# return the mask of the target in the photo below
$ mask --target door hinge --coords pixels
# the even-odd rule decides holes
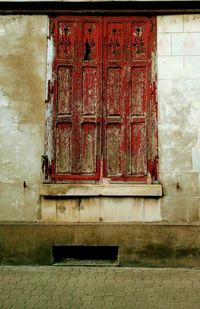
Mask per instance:
[[[148,163],[148,168],[147,166],[148,174],[148,182],[151,183],[152,183],[154,179],[156,181],[158,178],[158,156],[156,156],[153,161],[149,160]]]
[[[150,24],[150,31],[153,32],[154,30],[154,23],[152,21]]]
[[[47,39],[49,39],[50,40],[53,35],[54,31],[54,24],[53,20],[50,19],[49,24],[49,33],[47,37]]]
[[[151,85],[150,91],[151,95],[153,98],[154,99],[156,99],[156,84],[154,81]]]
[[[42,157],[42,171],[45,177],[45,180],[48,179],[48,175],[49,163],[48,157],[49,156],[45,155],[40,156]]]
[[[52,166],[49,161],[48,156],[44,154],[45,155],[40,156],[42,157],[42,171],[44,175],[46,181],[47,180],[48,180],[50,175],[52,174]]]
[[[53,84],[51,80],[48,80],[47,91],[47,97],[45,101],[45,103],[49,103],[51,96],[51,95],[53,92]]]

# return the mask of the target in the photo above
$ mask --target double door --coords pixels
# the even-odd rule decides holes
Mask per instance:
[[[148,147],[150,147],[148,128],[151,114],[152,86],[152,54],[154,46],[153,18],[143,17],[61,16],[52,19],[54,48],[53,74],[54,84],[53,108],[54,166],[53,176],[55,180],[98,180],[105,177],[114,180],[145,180],[147,176],[148,158]]]

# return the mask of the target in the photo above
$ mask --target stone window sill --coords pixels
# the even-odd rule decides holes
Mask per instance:
[[[162,186],[159,184],[103,184],[99,185],[87,184],[42,184],[40,188],[40,195],[47,198],[50,197],[93,197],[108,196],[113,197],[111,196],[138,197],[162,197]]]

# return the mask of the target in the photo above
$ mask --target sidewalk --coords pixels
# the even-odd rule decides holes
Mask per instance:
[[[157,308],[162,309],[168,308],[177,309],[200,308],[200,270],[190,269],[161,269],[139,268],[85,267],[41,266],[0,266],[0,309],[44,309],[48,308],[57,309],[101,308],[110,309],[124,309],[128,308],[133,309]]]

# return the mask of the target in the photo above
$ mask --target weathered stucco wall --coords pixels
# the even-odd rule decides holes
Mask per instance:
[[[47,16],[0,16],[0,125],[0,209],[0,221],[33,221],[38,219],[40,203],[39,194],[39,186],[41,179],[41,155],[43,154],[44,130],[44,108],[45,86],[46,64],[46,50]]]
[[[188,222],[199,221],[200,189],[200,129],[199,123],[200,115],[200,15],[185,15],[183,16],[166,16],[158,17],[158,95],[159,117],[159,147],[160,167],[159,178],[164,190],[164,196],[161,201],[161,219],[173,222],[182,221]]]
[[[199,107],[200,93],[200,16],[193,15],[177,16],[158,16],[158,95],[159,117],[159,180],[163,186],[164,197],[159,199],[147,198],[121,198],[114,202],[112,198],[86,198],[81,201],[58,200],[57,203],[50,199],[44,199],[42,209],[39,194],[39,188],[42,180],[41,169],[41,157],[44,147],[44,108],[45,92],[46,56],[47,16],[0,16],[0,129],[0,190],[1,194],[0,203],[0,221],[33,221],[40,220],[42,211],[42,220],[48,222],[101,222],[102,218],[104,222],[140,221],[199,222],[200,192],[199,188],[200,156],[200,131],[199,127],[200,111]]]

